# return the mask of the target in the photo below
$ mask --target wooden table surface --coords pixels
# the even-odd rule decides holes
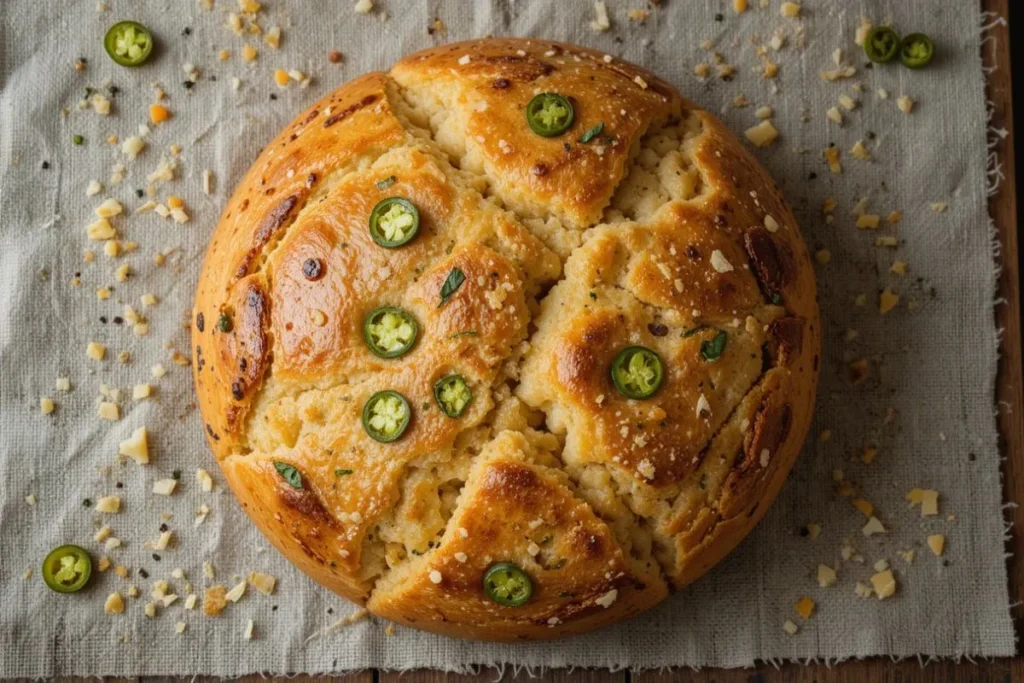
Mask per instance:
[[[1024,405],[1019,284],[1018,242],[1010,54],[1010,35],[1007,25],[994,26],[983,48],[984,63],[997,68],[988,75],[987,96],[994,107],[992,126],[1009,132],[994,144],[1000,159],[1004,177],[997,193],[990,198],[989,209],[1001,240],[999,289],[1002,302],[995,311],[997,325],[1003,332],[997,384],[998,424],[1004,459],[1004,497],[1018,504],[1008,513],[1014,523],[1007,545],[1012,612],[1018,637],[1024,636],[1024,452]],[[750,669],[677,670],[639,673],[584,669],[548,671],[532,679],[527,673],[484,669],[475,675],[459,675],[427,670],[400,673],[374,670],[339,676],[299,676],[281,680],[296,683],[511,683],[667,683],[848,683],[859,682],[882,683],[995,683],[1024,682],[1024,657],[1018,657],[976,662],[934,662],[923,665],[915,659],[895,662],[881,658],[845,662],[837,665],[811,664],[760,665]],[[1007,18],[1012,0],[980,0],[984,9]],[[207,677],[184,679],[146,677],[144,683],[166,683],[186,681],[209,683],[219,680]],[[248,683],[263,683],[269,679],[253,675],[238,680]],[[112,679],[110,683],[125,683],[133,679]],[[85,679],[68,679],[62,683],[80,682]]]

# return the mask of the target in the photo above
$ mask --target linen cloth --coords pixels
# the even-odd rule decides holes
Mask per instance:
[[[262,24],[285,29],[280,51],[224,28],[235,1],[218,0],[212,12],[189,0],[111,1],[99,12],[94,1],[4,0],[0,7],[0,433],[0,676],[313,673],[374,667],[464,670],[474,665],[634,667],[750,665],[755,660],[922,655],[944,657],[1011,655],[1014,648],[1004,560],[1004,524],[994,410],[997,334],[993,321],[994,247],[986,207],[986,120],[978,3],[959,0],[804,1],[799,19],[782,18],[778,0],[736,16],[730,0],[670,0],[638,24],[626,12],[644,3],[608,0],[612,30],[594,33],[592,2],[406,2],[379,0],[372,14],[357,15],[350,0],[303,2],[267,1]],[[463,642],[401,628],[393,636],[374,618],[322,632],[354,607],[311,582],[270,547],[227,492],[205,445],[188,369],[171,361],[174,349],[188,355],[186,320],[205,244],[231,191],[263,145],[312,100],[367,70],[384,69],[409,51],[489,34],[543,37],[579,43],[646,66],[739,132],[757,123],[755,108],[770,106],[781,137],[758,154],[794,206],[811,251],[829,250],[832,262],[817,268],[825,335],[817,418],[802,456],[773,510],[736,552],[702,580],[631,621],[563,642],[514,645]],[[144,201],[134,196],[174,142],[182,145],[178,180],[159,185],[159,197],[183,195],[193,220],[182,226],[151,215],[114,219],[124,238],[140,243],[138,251],[112,260],[84,236],[96,205],[111,195],[132,211]],[[153,620],[142,615],[152,582],[182,567],[197,592],[210,583],[200,569],[207,559],[227,586],[254,569],[280,577],[273,597],[250,592],[216,620],[174,604]],[[91,589],[72,597],[45,589],[38,568],[49,548],[71,541],[103,554],[91,536],[102,521],[126,544],[108,555],[131,569],[130,581],[99,573]],[[934,37],[939,54],[931,68],[915,72],[896,64],[868,69],[853,36],[861,16]],[[115,66],[103,53],[102,34],[117,19],[142,21],[160,40],[151,64],[136,71]],[[174,117],[147,135],[148,149],[133,163],[106,136],[131,137],[146,120],[154,82],[166,89]],[[95,416],[101,383],[126,390],[148,380],[158,388],[152,401],[122,400],[122,420],[104,423]],[[873,504],[888,533],[864,538],[864,518],[836,488],[837,469]],[[118,443],[143,424],[149,427],[153,462],[145,467],[117,462]],[[885,601],[854,595],[884,558],[899,580],[897,594]],[[145,311],[151,334],[143,339],[112,320],[150,291],[161,301]],[[77,107],[87,85],[102,90],[107,79],[119,88],[109,118]],[[781,65],[777,79],[763,79],[752,35],[764,44],[781,28],[786,45],[768,55]],[[904,498],[914,486],[940,491],[940,515],[924,519]],[[105,596],[134,584],[142,591],[120,616],[103,615]],[[162,522],[176,531],[178,543],[157,562],[143,542],[157,538]],[[855,229],[852,209],[864,197],[884,223],[878,231]],[[278,66],[312,75],[310,87],[275,88],[271,75]],[[822,78],[839,47],[857,74],[833,83]],[[82,501],[116,493],[124,498],[121,514],[101,516]],[[825,117],[844,92],[860,102],[840,127]],[[182,472],[179,491],[169,498],[150,494],[152,482]],[[841,147],[843,175],[830,175],[821,152],[831,142]],[[901,296],[898,307],[884,316],[878,312],[878,292],[887,287]],[[837,585],[821,589],[814,578],[819,563],[838,568]],[[203,493],[195,480],[196,467],[209,468],[218,484],[214,493]],[[804,594],[818,602],[814,616],[802,621],[792,607]],[[869,379],[851,385],[848,363],[868,358]],[[935,558],[923,543],[931,532],[947,535],[945,554]],[[730,81],[719,80],[713,51],[738,68]],[[86,359],[90,340],[109,346],[105,362]],[[839,200],[833,224],[827,224],[820,208],[827,196]],[[259,58],[249,65],[238,58],[244,41],[259,47]],[[848,150],[863,139],[875,160],[857,161]],[[108,181],[115,163],[126,163],[127,179],[114,186]],[[115,282],[113,270],[126,261],[135,272],[125,283]],[[213,510],[204,524],[193,527],[195,509],[206,502]],[[193,88],[183,87],[187,62],[202,72]],[[864,562],[842,560],[840,548],[849,541]],[[201,192],[203,168],[214,172],[213,195]],[[711,64],[712,77],[700,81],[692,71],[701,61]],[[909,116],[895,106],[900,94],[916,101]],[[874,246],[880,234],[898,237],[896,249]],[[909,264],[904,278],[888,272],[896,258]],[[44,395],[58,403],[53,415],[39,414]],[[84,193],[91,178],[106,186],[95,198]],[[54,391],[56,377],[70,377],[71,393]],[[152,381],[149,368],[160,361],[168,377]],[[859,460],[865,446],[879,453],[869,466]],[[97,300],[96,288],[114,285],[110,300]],[[801,626],[794,637],[781,628],[787,618]],[[331,49],[344,53],[343,65],[327,62]],[[903,213],[897,225],[883,221],[893,209]],[[98,249],[95,263],[83,263],[86,248]],[[169,253],[164,267],[152,264],[157,251]],[[242,636],[249,619],[256,624],[252,641]],[[821,524],[820,536],[805,533],[809,523]],[[898,553],[917,550],[910,565]]]

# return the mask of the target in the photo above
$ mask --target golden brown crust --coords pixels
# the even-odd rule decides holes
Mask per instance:
[[[794,218],[771,179],[725,127],[650,73],[595,52],[549,41],[491,39],[444,46],[409,56],[386,74],[368,74],[340,88],[309,108],[264,149],[228,204],[208,249],[193,311],[193,370],[209,443],[240,503],[276,547],[318,582],[392,620],[449,635],[498,640],[549,638],[588,630],[641,611],[707,571],[749,532],[779,491],[809,427],[817,378],[820,333],[813,272]],[[665,383],[650,400],[627,400],[613,386],[607,368],[619,349],[637,343],[658,351],[666,366]],[[418,320],[419,336],[411,351],[397,360],[370,353],[362,337],[364,316],[381,305],[400,306]],[[421,214],[419,234],[401,249],[384,249],[370,239],[366,220],[375,203],[391,195],[410,198]],[[360,425],[362,407],[371,394],[388,388],[403,394],[413,410],[408,432],[394,443],[378,443]],[[542,139],[524,125],[525,104],[539,91],[571,95],[577,122],[564,137]],[[497,561],[515,561],[533,578],[535,594],[523,608],[501,607],[483,597],[482,574]],[[433,383],[452,372],[465,376],[473,397],[461,418],[445,417],[434,400]],[[458,268],[466,278],[442,303],[442,284]],[[727,342],[719,357],[707,358],[705,348],[723,332]],[[579,137],[600,121],[603,135],[585,144]],[[299,486],[282,476],[281,468],[294,468]]]

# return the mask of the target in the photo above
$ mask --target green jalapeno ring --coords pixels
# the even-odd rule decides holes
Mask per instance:
[[[434,384],[434,396],[437,403],[445,415],[451,418],[460,418],[472,399],[472,392],[464,377],[455,373],[441,378]]]
[[[934,45],[932,41],[926,34],[920,33],[913,33],[903,38],[900,47],[900,54],[901,62],[910,69],[918,69],[923,68],[930,64],[934,56]]]
[[[405,245],[413,239],[418,231],[420,220],[418,209],[412,202],[403,197],[390,197],[380,201],[373,207],[369,219],[369,229],[372,239],[379,245],[386,248],[395,248]]]
[[[414,345],[418,335],[418,324],[413,316],[403,309],[392,306],[382,306],[373,310],[364,318],[363,329],[364,341],[372,352],[379,357],[390,359],[397,358],[408,352]]]
[[[364,404],[362,414],[362,423],[365,430],[371,438],[382,443],[389,443],[397,440],[405,433],[411,418],[411,410],[407,399],[401,394],[393,390],[385,390],[374,393]]]
[[[649,398],[657,392],[663,380],[663,364],[657,353],[652,350],[642,346],[630,346],[621,350],[614,359],[610,367],[610,375],[615,388],[626,397],[632,399],[644,399]]]
[[[138,67],[147,61],[153,48],[153,39],[151,33],[145,26],[133,21],[120,21],[110,27],[104,37],[104,46],[107,53],[115,63],[127,67]]]
[[[86,550],[76,545],[68,544],[56,548],[47,555],[42,564],[42,572],[44,580],[48,587],[59,593],[73,593],[82,589],[88,582],[91,575],[92,565],[91,559]]]
[[[486,572],[483,578],[483,585],[484,591],[488,598],[499,605],[511,607],[520,607],[530,599],[533,589],[532,582],[527,574],[517,565],[507,562],[493,564]]]
[[[868,33],[863,43],[863,48],[866,55],[871,61],[878,63],[887,63],[892,61],[900,51],[901,42],[898,34],[891,28],[887,26],[875,26]]]
[[[526,116],[527,122],[532,131],[544,137],[554,137],[562,134],[570,128],[574,121],[574,108],[569,99],[557,93],[541,93],[532,98],[526,108]]]

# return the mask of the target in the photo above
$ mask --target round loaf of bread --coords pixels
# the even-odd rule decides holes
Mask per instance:
[[[591,50],[540,40],[487,39],[432,48],[342,86],[306,110],[263,150],[226,207],[206,253],[192,317],[194,376],[209,444],[239,502],[271,542],[314,580],[389,621],[449,635],[495,641],[549,638],[585,631],[641,612],[701,575],[732,550],[769,508],[799,451],[811,420],[820,351],[820,328],[812,267],[793,215],[772,180],[723,124],[648,71]],[[372,347],[370,313],[385,305],[405,312],[386,329],[388,354]],[[458,410],[435,387],[452,375],[460,376]],[[484,586],[490,568],[514,564],[512,577]],[[405,399],[382,404],[373,397],[384,390]]]

